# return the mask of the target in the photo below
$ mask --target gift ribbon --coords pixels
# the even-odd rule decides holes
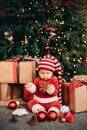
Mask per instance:
[[[71,89],[79,87],[81,87],[85,84],[81,82],[73,82],[69,84],[68,83],[68,88]]]
[[[15,84],[19,83],[19,63],[21,59],[21,57],[18,57],[15,59],[10,60],[13,61],[13,80]]]

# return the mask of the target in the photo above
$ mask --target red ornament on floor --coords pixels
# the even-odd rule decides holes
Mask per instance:
[[[37,113],[37,117],[40,122],[44,121],[47,117],[47,116],[46,112],[41,111]]]
[[[8,108],[12,110],[13,110],[17,107],[17,103],[14,101],[10,101],[8,104]]]
[[[66,122],[66,118],[64,117],[66,117],[66,113],[62,113],[59,117],[60,121],[62,122]]]
[[[75,114],[72,112],[70,112],[66,114],[66,121],[70,123],[73,123],[75,120]]]
[[[55,121],[57,118],[57,113],[55,111],[52,111],[48,112],[48,119],[51,121]]]

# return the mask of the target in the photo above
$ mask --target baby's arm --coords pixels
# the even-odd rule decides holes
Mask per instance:
[[[53,94],[54,95],[58,94],[59,90],[59,86],[58,79],[55,77],[54,77],[51,82],[47,87],[46,93],[47,92],[49,94]]]

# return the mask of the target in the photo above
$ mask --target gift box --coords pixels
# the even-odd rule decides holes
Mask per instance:
[[[87,75],[74,75],[73,77],[73,81],[78,81],[76,82],[80,81],[83,82],[87,82]]]
[[[10,84],[4,83],[0,83],[0,100],[4,100],[2,101],[6,100],[5,101],[17,98],[21,98],[23,94],[23,85],[17,84]]]
[[[33,82],[35,78],[36,74],[36,62],[34,61],[21,61],[10,59],[11,60],[1,61],[0,62],[0,77],[1,75],[0,79],[0,83],[13,83],[17,84],[21,83],[19,84],[24,84],[29,82]]]
[[[63,104],[68,105],[72,111],[77,112],[82,112],[87,111],[87,86],[83,84],[78,82],[79,83],[74,82],[76,83],[64,83],[62,88],[63,90]]]
[[[23,91],[23,98],[25,101],[29,101],[29,100],[33,99],[34,94],[29,92],[26,88],[24,84]]]

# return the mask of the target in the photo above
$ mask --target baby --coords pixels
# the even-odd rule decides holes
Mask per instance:
[[[62,82],[61,73],[62,75],[61,67],[60,63],[58,61],[55,57],[50,55],[47,55],[43,57],[40,61],[38,65],[38,72],[39,76],[35,79],[34,83],[27,83],[25,86],[28,92],[29,91],[30,93],[34,93],[34,95],[33,99],[28,102],[28,109],[34,113],[37,113],[41,111],[48,113],[51,111],[54,112],[59,116],[60,106],[61,108],[61,102],[59,102],[58,95],[59,91],[61,87]],[[58,73],[59,78],[57,78],[57,77],[53,75],[56,70]]]

